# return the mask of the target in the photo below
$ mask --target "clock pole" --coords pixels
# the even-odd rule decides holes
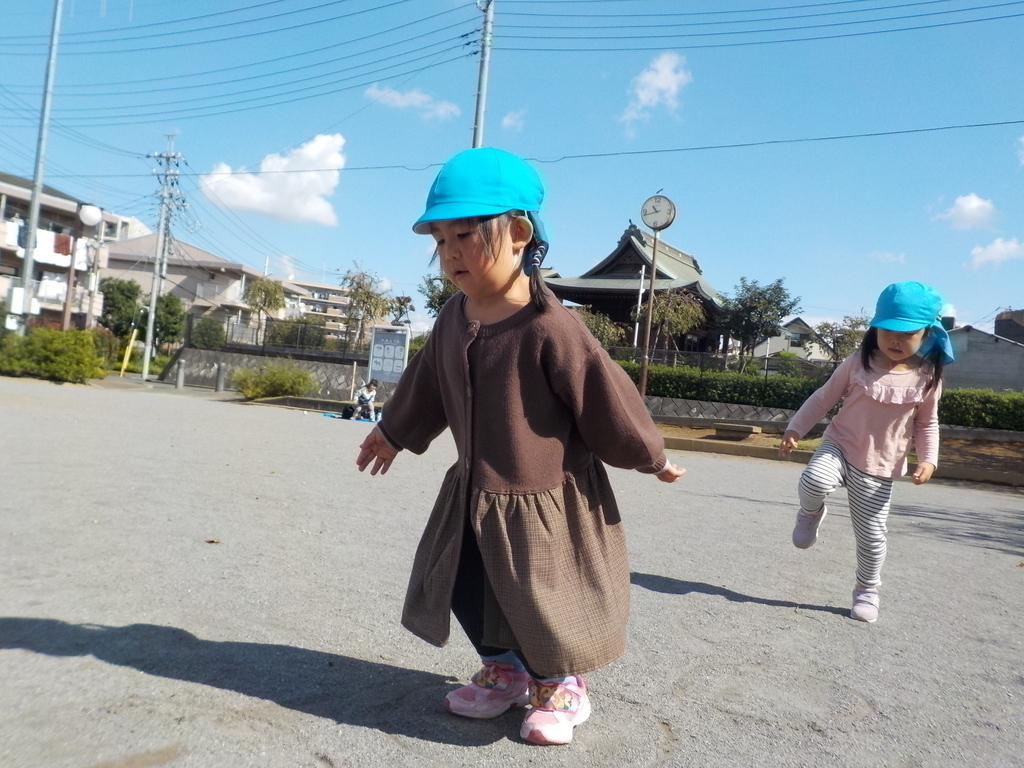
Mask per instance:
[[[659,232],[655,229],[654,235],[651,272],[645,328],[643,354],[639,377],[638,387],[641,397],[645,397],[648,377],[648,370],[650,362],[650,337],[654,305],[657,253]]]
[[[650,284],[645,327],[644,344],[638,383],[638,389],[642,398],[646,395],[649,365],[651,361],[650,342],[650,335],[653,317],[656,277],[656,266],[659,236],[659,232],[672,224],[676,214],[675,205],[671,200],[661,195],[659,189],[659,193],[647,199],[641,209],[642,220],[653,231],[654,236],[651,263]]]

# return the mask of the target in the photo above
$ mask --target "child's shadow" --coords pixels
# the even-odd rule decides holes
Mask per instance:
[[[440,705],[445,694],[456,686],[450,678],[431,673],[286,645],[202,640],[179,628],[146,624],[115,627],[70,623],[51,619],[0,616],[0,649],[21,649],[52,656],[92,656],[106,662],[167,678],[206,685],[269,701],[284,707],[346,724],[379,730],[389,734],[448,744],[478,746],[493,743],[505,738],[518,739],[519,719],[502,717],[491,721],[469,721],[447,714]]]
[[[734,602],[755,603],[769,606],[818,611],[831,613],[845,617],[849,617],[849,609],[835,607],[804,604],[788,601],[756,597],[742,594],[723,587],[718,587],[703,583],[682,581],[674,578],[657,575],[632,572],[630,576],[631,584],[653,591],[667,594],[684,595],[695,593],[720,596]]]

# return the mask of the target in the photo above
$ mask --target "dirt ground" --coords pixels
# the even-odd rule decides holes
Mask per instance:
[[[940,460],[943,464],[970,467],[985,468],[991,470],[1024,473],[1024,443],[953,439],[942,439],[940,447]],[[664,435],[670,436],[712,440],[716,440],[713,429],[701,429],[662,424],[659,426]],[[744,444],[778,447],[782,434],[763,433],[746,438]],[[803,450],[815,450],[821,439],[802,440],[798,447]]]

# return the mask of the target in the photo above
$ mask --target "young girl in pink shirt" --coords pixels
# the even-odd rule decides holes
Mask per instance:
[[[886,553],[886,520],[889,510],[894,480],[905,474],[912,441],[919,461],[911,478],[916,485],[929,481],[937,465],[939,441],[938,413],[943,365],[954,362],[949,337],[938,318],[943,302],[936,290],[919,282],[903,282],[890,285],[879,296],[874,317],[858,351],[839,365],[826,384],[809,397],[790,422],[780,447],[780,455],[788,455],[802,437],[842,399],[843,407],[825,430],[823,441],[808,464],[799,481],[800,508],[792,536],[794,545],[805,550],[816,542],[818,528],[827,513],[825,499],[840,485],[846,485],[857,546],[857,569],[851,617],[868,623],[878,620],[880,572]]]

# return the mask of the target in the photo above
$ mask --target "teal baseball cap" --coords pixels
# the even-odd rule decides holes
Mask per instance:
[[[425,211],[413,226],[413,231],[419,234],[430,234],[430,223],[436,221],[496,215],[515,209],[534,214],[539,211],[544,197],[544,187],[539,175],[524,159],[505,151],[488,147],[464,150],[455,155],[441,168],[428,193]],[[534,215],[530,219],[537,225],[540,219]]]
[[[875,327],[900,332],[913,332],[937,323],[943,304],[943,299],[935,289],[920,282],[906,281],[889,285],[882,292],[877,302],[875,314],[869,325]]]

